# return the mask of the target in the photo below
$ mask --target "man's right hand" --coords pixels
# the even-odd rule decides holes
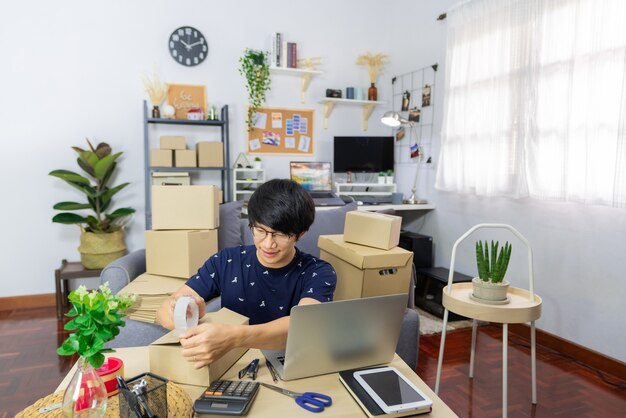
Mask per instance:
[[[198,307],[199,314],[199,318],[202,318],[206,312],[206,304],[203,298],[199,296],[196,292],[187,285],[183,285],[163,303],[157,312],[156,322],[166,328],[172,330],[174,327],[174,311],[177,300],[181,297],[188,296],[193,298]],[[189,307],[187,310],[187,318],[191,318],[191,311]]]

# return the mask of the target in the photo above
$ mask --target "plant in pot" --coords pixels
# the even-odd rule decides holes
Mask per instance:
[[[270,89],[271,82],[269,69],[268,56],[267,52],[248,49],[246,49],[243,56],[239,60],[241,66],[239,70],[240,74],[244,76],[246,80],[246,89],[248,93],[249,107],[248,105],[247,121],[248,131],[252,130],[254,124],[252,118],[257,109],[265,103],[266,94]]]
[[[253,162],[255,170],[256,169],[262,169],[262,161],[260,157],[255,157]]]
[[[381,171],[378,175],[378,184],[385,184],[386,182],[386,173]]]
[[[504,280],[508,266],[512,249],[511,244],[507,241],[503,247],[498,252],[499,242],[491,240],[490,252],[488,242],[477,241],[476,246],[476,258],[479,277],[475,277],[472,281],[473,287],[473,292],[472,296],[480,301],[484,301],[487,303],[508,303],[507,295],[509,282]]]
[[[86,173],[87,177],[68,170],[52,170],[49,175],[59,178],[85,195],[87,203],[65,201],[57,203],[52,207],[56,210],[71,211],[90,209],[94,212],[85,216],[71,212],[63,212],[53,216],[52,221],[57,223],[79,225],[81,229],[79,252],[81,253],[81,263],[88,269],[102,268],[112,261],[124,255],[126,248],[124,241],[124,232],[123,228],[135,211],[131,208],[119,208],[111,212],[105,212],[111,207],[112,197],[130,183],[125,183],[109,188],[109,182],[115,171],[116,163],[122,152],[113,154],[110,146],[105,143],[99,143],[95,149],[88,139],[89,149],[85,150],[78,147],[72,147],[78,154],[77,162],[80,168]]]
[[[107,283],[88,293],[84,285],[71,292],[68,297],[72,307],[66,316],[74,318],[65,324],[64,329],[72,332],[57,350],[57,354],[65,356],[80,355],[76,371],[66,389],[63,400],[63,412],[66,417],[79,416],[103,416],[106,409],[107,395],[115,395],[116,387],[115,374],[123,375],[122,363],[120,359],[109,357],[107,364],[103,354],[114,350],[104,348],[105,343],[119,335],[119,328],[125,325],[123,318],[126,310],[134,304],[137,295],[112,295]]]
[[[393,170],[387,170],[386,175],[386,183],[389,184],[393,184],[394,182],[394,177]]]

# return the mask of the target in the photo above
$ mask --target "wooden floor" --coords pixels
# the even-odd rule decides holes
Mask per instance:
[[[626,414],[626,383],[608,375],[600,376],[585,366],[538,347],[537,364],[538,406],[531,408],[530,359],[527,341],[511,336],[509,340],[509,417],[577,417],[624,418]],[[74,360],[70,358],[57,356],[55,351],[65,337],[62,325],[57,321],[54,308],[0,311],[0,418],[11,417],[37,399],[51,393],[67,373]],[[494,325],[479,327],[475,376],[473,381],[467,378],[471,329],[457,331],[447,334],[446,350],[440,396],[460,417],[488,418],[501,416],[501,328]],[[440,336],[421,336],[418,374],[434,389]]]

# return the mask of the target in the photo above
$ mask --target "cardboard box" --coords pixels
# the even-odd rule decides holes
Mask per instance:
[[[217,234],[217,229],[211,230],[183,230],[161,231],[150,230],[145,232],[146,246],[146,271],[150,274],[184,278],[191,278],[209,257],[217,252],[218,239]]]
[[[170,150],[152,149],[150,151],[150,165],[154,167],[173,167],[173,151]]]
[[[408,294],[412,265],[413,253],[398,247],[388,250],[384,250],[345,242],[342,234],[337,235],[320,235],[318,242],[320,250],[320,258],[330,263],[337,273],[337,284],[333,300],[341,300],[404,293]]]
[[[184,136],[160,136],[160,149],[177,150],[186,150],[186,141]]]
[[[215,141],[216,142],[206,142],[197,142],[196,147],[198,163],[198,167],[224,167],[224,162],[223,143]]]
[[[152,172],[152,185],[159,186],[186,185],[190,185],[190,174],[187,172]]]
[[[196,150],[175,150],[174,155],[175,167],[197,167],[196,156]]]
[[[156,230],[199,229],[215,229],[219,227],[219,211],[220,189],[213,185],[193,185],[189,186],[152,186],[152,229]]]
[[[402,218],[398,216],[377,213],[358,211],[351,211],[346,213],[346,217],[344,229],[344,240],[347,242],[388,250],[398,246],[399,242]]]
[[[248,348],[237,348],[229,351],[225,355],[208,366],[196,370],[193,363],[186,361],[182,355],[182,348],[177,338],[172,331],[149,345],[150,371],[155,374],[162,376],[176,383],[196,385],[205,387],[219,378],[239,360],[246,352]],[[207,313],[199,322],[222,323],[240,325],[248,325],[248,318],[222,307],[217,313]]]
[[[154,275],[143,273],[132,281],[118,292],[121,294],[136,294],[136,300],[132,307],[127,310],[127,318],[134,320],[149,323],[155,323],[157,310],[167,298],[185,284],[187,278],[184,279]]]

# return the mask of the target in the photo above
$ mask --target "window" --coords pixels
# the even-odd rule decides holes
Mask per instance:
[[[485,196],[536,197],[626,207],[626,26],[622,23],[626,12],[626,2],[619,0],[475,0],[462,4],[448,13],[448,36],[445,95],[441,153],[435,186],[439,189]]]

